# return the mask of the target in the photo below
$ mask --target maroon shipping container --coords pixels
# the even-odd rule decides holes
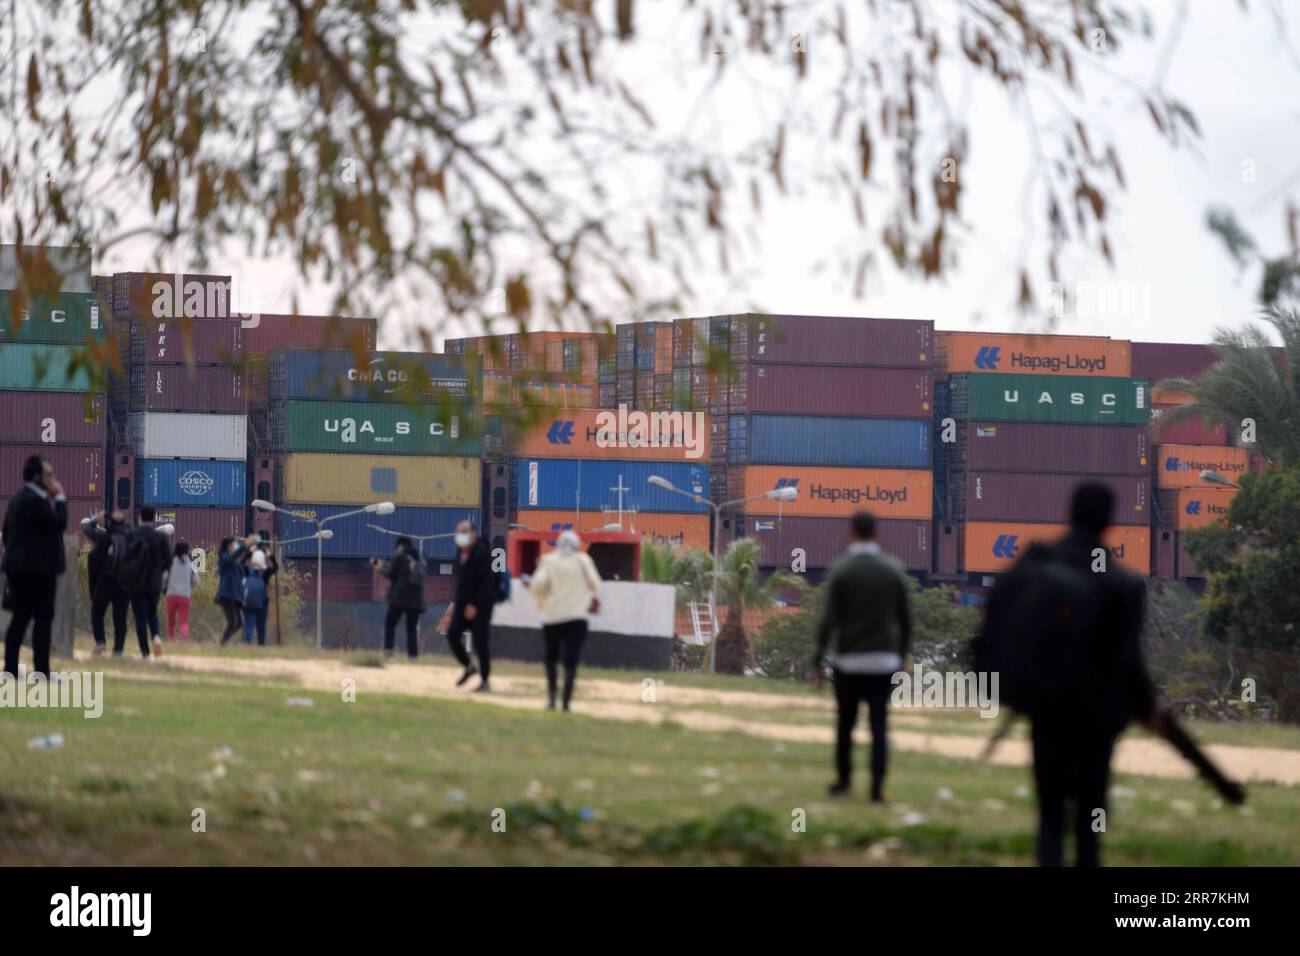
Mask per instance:
[[[115,320],[135,318],[177,318],[183,316],[194,318],[230,318],[231,277],[218,275],[151,273],[118,273],[113,276],[113,312]]]
[[[965,474],[965,519],[972,522],[1007,521],[1042,523],[1064,523],[1068,521],[1070,502],[1074,489],[1084,480],[1081,476],[979,471],[970,471]],[[1115,496],[1114,524],[1123,525],[1150,525],[1152,504],[1149,478],[1144,475],[1115,476],[1089,475],[1086,480],[1107,485]]]
[[[971,470],[1037,472],[1081,474],[1148,474],[1151,466],[1151,442],[1144,426],[1125,426],[972,421],[959,426],[958,460]]]
[[[193,548],[199,547],[209,550],[217,550],[222,539],[229,536],[243,537],[245,533],[245,508],[164,508],[160,507],[155,511],[158,524],[171,523],[175,529],[170,542],[185,541]]]
[[[929,367],[933,359],[933,321],[847,317],[774,315],[732,316],[731,323],[731,355],[733,360],[777,364],[806,364],[890,367]]]
[[[246,408],[243,375],[221,366],[198,367],[149,365],[136,367],[131,370],[131,410],[136,411],[183,411],[229,413],[244,412]]]
[[[131,337],[130,354],[132,363],[139,364],[178,365],[182,364],[197,365],[228,364],[243,360],[243,336],[240,322],[229,319],[137,319],[131,322],[130,333]]]
[[[1206,575],[1197,568],[1195,561],[1185,548],[1184,535],[1180,532],[1176,536],[1178,542],[1177,549],[1177,578],[1202,578]]]
[[[101,394],[87,395],[73,393],[6,391],[0,393],[0,443],[18,443],[42,445],[88,445],[103,447],[106,440],[105,396]]]
[[[273,349],[359,348],[365,351],[374,351],[377,340],[377,320],[370,318],[306,316],[287,314],[261,314],[247,319],[243,334],[245,351],[251,358],[268,356]]]
[[[793,415],[819,415],[892,418],[931,418],[932,376],[930,370],[842,366],[748,365],[746,377],[732,386],[729,408],[732,413],[771,413]]]
[[[1147,378],[1156,386],[1162,379],[1176,377],[1195,377],[1220,360],[1209,346],[1200,344],[1131,342],[1131,376]]]
[[[84,518],[92,516],[104,509],[104,502],[97,498],[69,498],[67,502],[68,525],[65,534],[81,534],[80,523]],[[0,497],[0,517],[6,512],[11,493]],[[85,541],[85,546],[89,547],[89,542]]]
[[[753,538],[760,548],[760,562],[761,566],[793,568],[797,551],[802,554],[806,568],[828,568],[845,555],[849,542],[849,525],[847,521],[835,518],[746,516],[735,519],[745,536]],[[930,546],[931,524],[924,520],[884,520],[877,523],[878,541],[883,551],[896,557],[908,570],[927,571],[931,568]]]
[[[22,474],[24,463],[30,455],[38,455],[50,462],[68,498],[102,500],[105,494],[106,480],[104,453],[101,448],[88,446],[70,446],[38,445],[0,445],[0,487],[10,494],[22,486]]]
[[[1157,444],[1194,444],[1224,446],[1228,444],[1228,432],[1224,425],[1207,426],[1200,418],[1187,419],[1164,429],[1159,428],[1163,415],[1178,405],[1159,404],[1152,407],[1150,429],[1153,442]]]
[[[1153,559],[1152,564],[1153,576],[1159,579],[1166,580],[1176,578],[1177,532],[1173,530],[1157,529],[1152,532]]]

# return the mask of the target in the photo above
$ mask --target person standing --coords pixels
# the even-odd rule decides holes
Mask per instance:
[[[395,654],[395,633],[398,622],[404,618],[408,659],[412,662],[418,661],[418,622],[425,609],[425,578],[423,557],[416,553],[412,540],[403,536],[397,538],[393,556],[381,565],[381,572],[390,582],[384,629],[384,651],[390,659]]]
[[[823,612],[816,633],[813,672],[815,682],[821,681],[823,662],[830,648],[838,718],[835,757],[837,780],[828,788],[831,796],[845,795],[850,791],[852,739],[861,700],[867,702],[871,732],[871,801],[882,802],[887,763],[887,711],[894,673],[901,669],[910,645],[912,625],[907,573],[896,559],[883,553],[876,540],[876,518],[866,510],[856,512],[851,519],[851,543],[846,556],[830,572]]]
[[[112,553],[115,545],[124,549],[127,530],[124,513],[115,510],[110,514],[100,510],[97,515],[84,519],[82,523],[83,534],[93,543],[87,559],[88,580],[91,603],[91,621],[95,655],[102,655],[108,650],[104,623],[105,616],[111,606],[113,619],[114,645],[120,647],[125,641],[129,596],[119,582],[110,564],[118,556]]]
[[[581,548],[581,540],[573,530],[564,530],[557,539],[557,550],[542,557],[535,574],[527,585],[542,617],[549,710],[556,707],[558,662],[563,655],[565,675],[562,703],[564,711],[569,711],[582,647],[588,632],[588,614],[599,611],[597,595],[601,579],[594,563]]]
[[[1041,702],[1030,711],[1033,770],[1039,814],[1036,855],[1039,866],[1061,867],[1069,806],[1079,867],[1100,866],[1100,835],[1095,825],[1106,807],[1111,759],[1116,738],[1134,719],[1158,734],[1164,720],[1140,650],[1146,586],[1141,578],[1115,565],[1102,542],[1102,534],[1110,526],[1114,505],[1113,493],[1105,485],[1089,483],[1076,488],[1071,504],[1070,530],[1058,543],[1032,548],[995,585],[988,598],[981,643],[1034,628],[1053,627],[1055,622],[1027,621],[1025,606],[1039,593],[1049,590],[1062,623],[1079,622],[1069,633],[1043,635],[1074,646],[1061,648],[1062,659],[1070,660],[1062,684],[1049,688],[1043,675],[1035,681]]]
[[[188,543],[182,540],[175,545],[170,567],[166,576],[165,598],[166,632],[169,641],[175,638],[178,623],[180,636],[189,641],[189,618],[193,588],[198,585],[198,577],[190,556]]]
[[[458,552],[454,566],[454,589],[453,608],[446,636],[453,654],[464,669],[456,684],[461,687],[477,673],[481,674],[481,681],[475,692],[490,692],[490,625],[493,607],[499,597],[499,587],[489,548],[469,521],[461,521],[454,537]],[[479,667],[474,668],[464,643],[464,633],[467,629],[471,632],[473,651],[478,655]]]
[[[243,587],[244,567],[242,561],[253,539],[241,540],[230,536],[221,540],[218,563],[219,582],[214,601],[222,608],[226,621],[226,625],[219,643],[224,646],[231,637],[243,628]]]
[[[3,567],[5,576],[4,607],[12,613],[5,637],[5,672],[17,679],[20,650],[28,624],[32,623],[33,671],[50,677],[50,650],[58,576],[67,569],[62,537],[67,525],[67,499],[51,465],[39,456],[33,455],[25,461],[22,474],[24,485],[9,501],[0,534],[4,546]]]
[[[242,602],[244,617],[244,643],[251,646],[253,633],[256,628],[258,646],[265,646],[269,604],[269,582],[278,569],[273,558],[269,559],[266,551],[261,547],[255,547],[249,555],[243,578]]]
[[[158,613],[158,604],[161,598],[163,576],[170,563],[171,554],[166,535],[156,527],[156,512],[152,506],[142,506],[140,510],[140,522],[128,533],[126,553],[119,565],[119,578],[128,593],[138,641],[142,656],[146,661],[150,659],[150,643],[151,637],[157,654],[162,654],[162,641]],[[115,644],[114,655],[119,657],[123,652],[124,640]]]

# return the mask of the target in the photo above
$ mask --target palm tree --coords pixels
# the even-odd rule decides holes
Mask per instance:
[[[728,546],[718,578],[719,593],[727,608],[722,629],[718,637],[715,660],[716,671],[724,673],[742,674],[752,655],[752,645],[744,627],[743,613],[746,608],[765,608],[775,605],[780,588],[805,587],[804,578],[783,569],[772,570],[765,578],[759,571],[759,547],[752,538],[739,538]]]
[[[1227,426],[1234,434],[1240,431],[1246,418],[1255,422],[1255,446],[1271,464],[1286,467],[1300,466],[1300,320],[1292,309],[1272,306],[1261,314],[1283,340],[1281,354],[1271,343],[1265,329],[1249,323],[1238,329],[1219,328],[1211,345],[1221,360],[1196,379],[1166,379],[1158,386],[1187,394],[1193,402],[1170,411],[1160,429],[1192,417]]]

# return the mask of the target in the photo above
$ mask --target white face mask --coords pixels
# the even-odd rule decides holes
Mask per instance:
[[[470,533],[458,532],[453,539],[459,548],[465,549],[470,547],[473,542],[473,537]]]

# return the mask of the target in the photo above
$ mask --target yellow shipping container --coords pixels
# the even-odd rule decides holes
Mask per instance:
[[[284,456],[279,480],[280,500],[290,503],[351,504],[391,501],[400,506],[427,507],[479,507],[481,499],[481,461],[477,458],[453,456],[407,456],[295,453]]]

